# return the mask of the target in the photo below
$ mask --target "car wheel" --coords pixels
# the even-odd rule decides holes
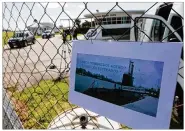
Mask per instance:
[[[33,39],[32,44],[35,44],[35,40],[34,41]]]
[[[9,45],[11,49],[15,48],[13,45],[9,44]]]
[[[26,41],[23,42],[23,47],[27,47],[28,46],[28,42]]]

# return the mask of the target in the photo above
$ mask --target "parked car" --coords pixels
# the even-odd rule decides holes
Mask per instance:
[[[35,44],[35,38],[33,34],[31,32],[27,31],[18,31],[20,32],[15,32],[13,36],[13,37],[8,40],[8,43],[11,49],[12,48],[19,47],[19,48],[24,47],[25,47],[29,44],[32,43],[30,44]]]
[[[55,32],[50,30],[47,30],[43,32],[42,36],[43,40],[44,38],[48,38],[55,37]]]

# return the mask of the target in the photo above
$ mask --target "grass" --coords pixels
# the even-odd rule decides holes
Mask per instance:
[[[71,38],[73,38],[72,35],[71,35],[67,35],[67,40],[70,40],[70,37],[71,36]]]
[[[77,36],[83,36],[83,34],[77,34]]]
[[[70,35],[67,35],[67,40],[70,40]],[[84,34],[77,34],[77,36],[82,36]],[[72,36],[71,34],[71,38],[74,38]]]
[[[60,35],[60,32],[56,32],[58,33],[55,33],[55,35]]]
[[[46,129],[51,121],[59,114],[66,110],[70,109],[70,108],[76,106],[74,105],[70,105],[68,101],[68,93],[69,89],[68,84],[64,81],[60,81],[62,82],[55,83],[51,80],[45,80],[47,81],[42,81],[38,84],[31,87],[25,88],[24,90],[20,91],[17,90],[16,85],[11,88],[11,87],[7,88],[7,90],[11,92],[13,104],[18,115],[22,122],[25,129]],[[123,129],[131,129],[123,125],[122,126]]]
[[[8,43],[8,39],[12,37],[13,37],[13,32],[3,32],[2,35],[2,44],[3,48],[5,44],[6,45]]]
[[[37,38],[41,38],[41,35],[35,35],[36,40]]]
[[[126,130],[133,129],[122,124],[120,124],[122,130],[123,129],[128,129]]]
[[[68,92],[69,88],[67,83],[63,81],[58,83],[54,84],[54,82],[50,80],[46,80],[48,81],[41,81],[39,84],[32,87],[26,88],[20,92],[18,91],[14,92],[12,95],[15,100],[13,101],[19,101],[20,104],[21,102],[22,107],[26,107],[24,108],[20,108],[19,106],[17,113],[18,111],[19,116],[21,116],[21,114],[19,113],[26,112],[22,115],[24,116],[21,121],[23,122],[23,125],[25,129],[43,129],[47,128],[50,122],[60,113],[67,109],[69,109],[75,105],[70,106],[69,102],[68,101]]]

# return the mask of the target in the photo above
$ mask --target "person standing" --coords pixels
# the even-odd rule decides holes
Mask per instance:
[[[63,41],[64,45],[66,42],[67,35],[65,31],[62,33]]]
[[[69,33],[68,34],[70,37],[70,42],[72,40],[71,29],[69,27]]]
[[[73,35],[73,40],[78,40],[77,37],[77,29],[75,29]]]

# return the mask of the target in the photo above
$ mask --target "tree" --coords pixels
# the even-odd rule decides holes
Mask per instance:
[[[80,19],[76,19],[75,21],[75,25],[76,23],[79,29],[80,27],[81,20]]]
[[[91,27],[91,23],[87,21],[86,20],[83,24],[82,22],[82,28],[90,28]]]
[[[91,26],[91,22],[87,21],[86,21],[82,23],[82,28],[90,28]],[[96,26],[95,25],[94,21],[92,21],[92,27]]]

